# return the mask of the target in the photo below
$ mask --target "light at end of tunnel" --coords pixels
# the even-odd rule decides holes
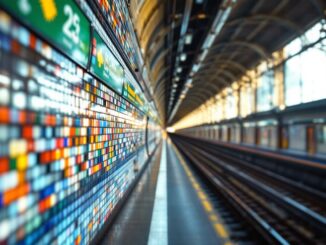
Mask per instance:
[[[280,111],[281,110],[283,110],[287,107],[283,104],[279,106]]]
[[[164,130],[162,130],[162,137],[163,139],[167,139],[167,132]]]
[[[168,133],[174,133],[175,131],[176,130],[172,127],[167,127],[166,130]]]

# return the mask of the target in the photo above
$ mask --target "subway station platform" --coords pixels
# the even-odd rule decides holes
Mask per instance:
[[[307,244],[326,245],[326,237],[326,0],[53,0],[0,0],[0,245],[175,245],[214,245]]]
[[[228,232],[214,210],[212,202],[200,183],[201,181],[185,161],[170,139],[165,139],[158,149],[152,162],[142,177],[120,212],[102,241],[102,244],[163,244],[228,244],[229,241]]]

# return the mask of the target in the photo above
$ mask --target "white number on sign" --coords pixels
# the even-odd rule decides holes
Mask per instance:
[[[68,17],[68,18],[64,24],[63,27],[63,31],[65,35],[71,39],[74,43],[78,44],[79,42],[80,24],[79,26],[80,22],[79,16],[75,13],[73,13],[73,11],[70,5],[65,5],[64,8],[64,12]]]
[[[27,15],[28,14],[31,12],[31,7],[29,2],[27,1],[29,0],[20,0],[18,4],[19,7],[23,13]]]

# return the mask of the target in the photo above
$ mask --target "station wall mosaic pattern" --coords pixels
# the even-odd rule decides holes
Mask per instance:
[[[0,190],[0,244],[88,244],[109,217],[116,204],[122,196],[134,177],[132,156],[145,145],[145,117],[141,111],[62,55],[20,25],[16,23],[5,12],[0,12]]]

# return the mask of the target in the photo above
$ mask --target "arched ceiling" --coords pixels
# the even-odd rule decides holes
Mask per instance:
[[[149,72],[149,78],[153,91],[153,97],[163,122],[172,124],[177,121],[234,81],[242,76],[261,61],[269,58],[274,51],[280,48],[295,37],[303,34],[305,30],[317,21],[325,16],[325,0],[320,0],[130,0],[129,5],[134,27],[137,35],[146,67]],[[192,79],[192,86],[187,86],[189,90],[184,99],[179,100],[188,79]],[[205,47],[208,35],[215,35],[209,47]],[[200,63],[200,68],[194,72],[194,66]],[[205,58],[201,58],[205,51]]]

